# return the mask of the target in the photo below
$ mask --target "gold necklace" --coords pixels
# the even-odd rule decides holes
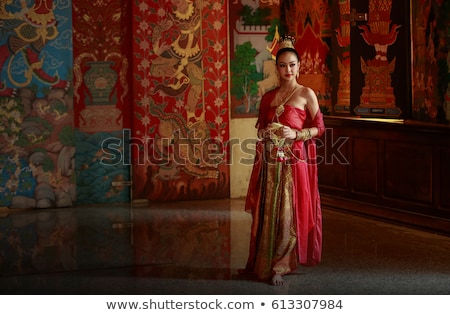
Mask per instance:
[[[278,91],[276,95],[275,100],[276,107],[275,114],[277,118],[284,112],[284,105],[293,94],[295,90],[296,90],[298,86],[296,85],[291,89],[282,93],[281,94],[281,90]]]

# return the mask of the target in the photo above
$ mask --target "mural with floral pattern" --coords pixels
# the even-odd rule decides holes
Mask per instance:
[[[133,10],[134,56],[134,104],[133,131],[134,167],[133,172],[134,198],[141,199],[172,200],[187,199],[221,198],[229,196],[229,173],[227,149],[225,144],[229,137],[228,95],[227,32],[227,7],[224,1],[175,0],[164,2],[153,0],[134,1]]]

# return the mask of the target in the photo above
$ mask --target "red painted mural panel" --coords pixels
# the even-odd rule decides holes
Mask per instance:
[[[133,167],[133,199],[168,200],[179,200],[219,198],[229,197],[229,172],[227,152],[225,143],[229,138],[227,43],[227,7],[225,1],[197,1],[183,0],[163,2],[154,0],[140,0],[133,3],[134,62],[133,67],[134,106],[133,111],[133,136],[131,143],[134,158]]]

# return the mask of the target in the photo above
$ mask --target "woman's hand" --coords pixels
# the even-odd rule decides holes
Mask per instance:
[[[258,132],[258,137],[264,139],[270,139],[273,134],[275,134],[279,137],[283,136],[281,135],[282,131],[281,129],[282,125],[278,123],[269,123],[266,128],[260,129]]]
[[[297,137],[296,131],[288,126],[283,126],[282,131],[283,137],[289,139],[293,140],[296,139],[296,135]]]
[[[260,129],[258,133],[259,138],[270,138],[271,136],[271,132],[275,134],[279,137],[288,139],[295,140],[297,136],[296,130],[291,128],[288,126],[276,124],[270,124],[266,127],[268,128]]]
[[[266,139],[270,138],[270,133],[269,128],[262,128],[264,129],[259,129],[258,132],[258,138],[262,139]]]

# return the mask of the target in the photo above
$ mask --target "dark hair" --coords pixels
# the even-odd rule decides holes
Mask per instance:
[[[278,64],[278,60],[281,55],[286,52],[291,52],[295,54],[298,60],[300,60],[300,58],[298,53],[294,48],[286,47],[284,48],[279,49],[276,55],[276,64]]]

